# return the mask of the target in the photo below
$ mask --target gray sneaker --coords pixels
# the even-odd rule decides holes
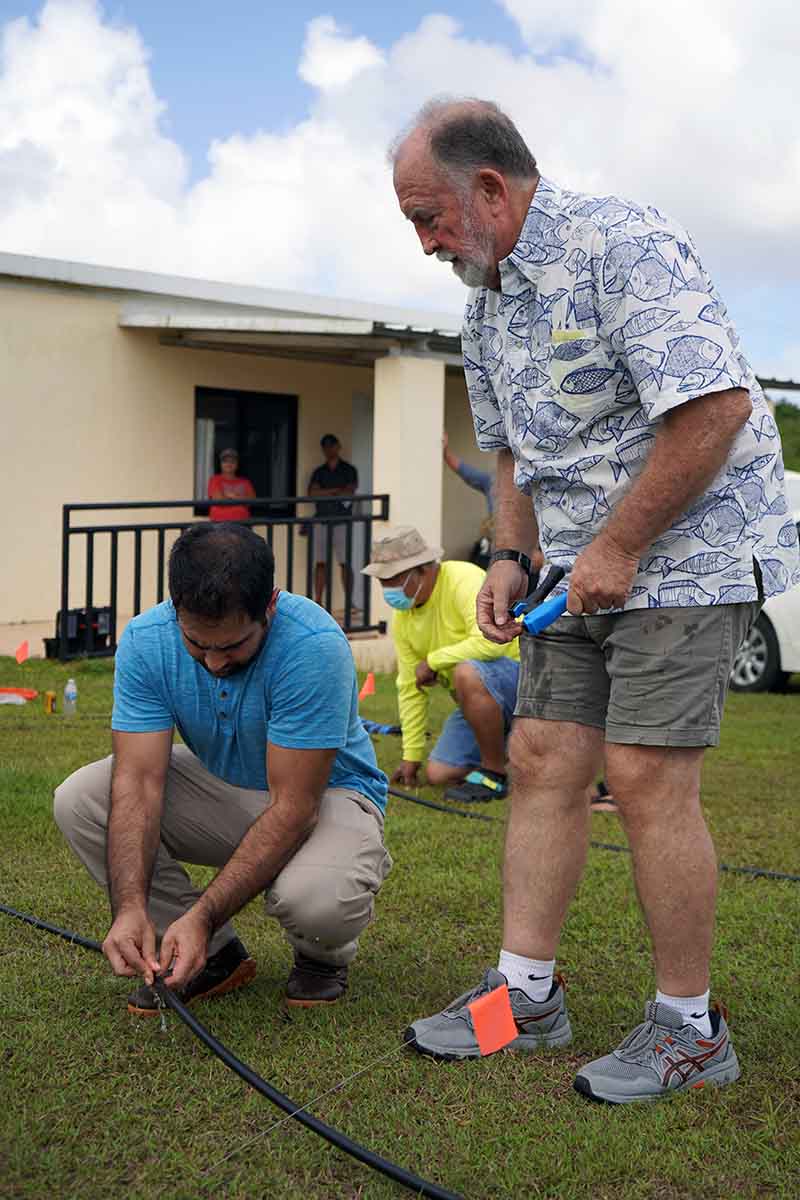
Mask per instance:
[[[740,1075],[739,1063],[730,1041],[724,1008],[716,1004],[709,1012],[712,1029],[711,1038],[703,1038],[694,1026],[685,1023],[677,1009],[651,1000],[645,1006],[645,1022],[634,1029],[613,1052],[584,1066],[574,1080],[574,1089],[591,1099],[617,1104],[658,1099],[676,1092],[708,1085],[721,1086],[735,1081]]]
[[[443,1011],[431,1017],[418,1020],[404,1031],[404,1041],[419,1052],[442,1060],[457,1060],[480,1057],[481,1053],[474,1031],[468,1005],[478,998],[507,983],[506,976],[490,967],[478,986],[459,997]],[[515,988],[509,990],[512,1011],[519,1035],[506,1047],[513,1050],[532,1051],[541,1047],[563,1046],[571,1041],[572,1033],[566,1011],[563,977],[555,976],[551,992],[544,1002],[531,1001],[524,991]]]

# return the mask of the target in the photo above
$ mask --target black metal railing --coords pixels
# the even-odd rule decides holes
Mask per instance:
[[[165,598],[168,533],[178,534],[195,521],[177,518],[152,522],[117,519],[97,524],[73,524],[74,513],[186,509],[193,514],[208,510],[209,501],[187,500],[103,502],[65,504],[62,508],[61,596],[56,648],[61,661],[76,657],[113,655],[116,649],[118,614],[134,615]],[[373,522],[389,519],[389,494],[352,495],[349,513],[320,516],[314,510],[320,498],[307,496],[247,499],[247,505],[256,515],[241,523],[264,531],[265,539],[276,554],[276,585],[294,592],[297,552],[296,536],[302,531],[306,536],[306,558],[302,591],[312,599],[315,586],[316,537],[324,537],[326,574],[322,603],[330,613],[333,609],[335,559],[334,548],[335,528],[344,529],[343,583],[344,606],[340,622],[345,633],[385,632],[385,621],[371,622],[370,581],[359,573],[368,560]],[[130,605],[120,604],[120,575],[124,553],[129,553]],[[84,540],[84,560],[80,583],[70,580],[75,566],[74,540]],[[107,582],[97,588],[99,547],[107,559]],[[80,612],[81,638],[71,637],[68,613]],[[241,506],[242,500],[213,500],[214,507]],[[151,587],[142,580],[149,559]],[[354,601],[359,585],[363,586],[360,605]]]

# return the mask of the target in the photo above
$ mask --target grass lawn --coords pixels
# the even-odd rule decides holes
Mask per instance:
[[[688,1093],[668,1103],[619,1109],[589,1104],[570,1088],[577,1066],[613,1047],[638,1019],[653,986],[646,933],[635,901],[627,855],[594,850],[564,931],[559,964],[567,977],[574,1043],[564,1051],[534,1057],[501,1053],[477,1063],[439,1064],[401,1048],[401,1032],[411,1019],[435,1011],[477,981],[499,950],[502,825],[457,819],[396,800],[390,803],[386,838],[396,865],[379,898],[377,920],[364,937],[346,1000],[331,1011],[300,1011],[288,1018],[279,1001],[291,958],[279,932],[254,902],[237,918],[238,930],[260,965],[256,982],[242,992],[196,1008],[199,1018],[237,1054],[298,1103],[306,1103],[387,1053],[369,1070],[311,1107],[315,1114],[400,1164],[469,1198],[573,1198],[796,1197],[800,1191],[797,979],[800,884],[722,875],[713,989],[728,1005],[744,1077],[733,1087]],[[114,977],[102,959],[0,914],[0,1197],[292,1198],[370,1200],[406,1194],[289,1121],[266,1133],[283,1116],[214,1059],[172,1014],[166,1030],[128,1015],[123,1001],[130,985]],[[109,752],[110,662],[58,664],[0,659],[0,684],[62,689],[68,673],[79,682],[79,719],[45,716],[39,699],[23,709],[0,707],[0,902],[101,940],[109,923],[105,898],[72,857],[51,819],[51,791],[72,769]],[[730,696],[721,747],[707,758],[703,802],[723,861],[798,873],[798,742],[800,686],[783,695]],[[376,694],[362,704],[363,715],[386,722],[395,716],[392,680],[380,677]],[[593,838],[618,843],[624,840],[614,815],[593,816]],[[377,753],[387,770],[399,759],[399,739],[380,738]],[[438,729],[450,703],[442,694],[433,708],[432,728]],[[503,801],[487,807],[501,817]]]

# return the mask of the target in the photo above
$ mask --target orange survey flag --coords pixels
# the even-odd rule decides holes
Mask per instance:
[[[474,1001],[468,1006],[481,1055],[488,1055],[505,1047],[518,1036],[518,1029],[512,1013],[508,987],[504,984]]]
[[[17,663],[21,665],[29,656],[29,643],[27,639],[19,644],[15,651],[15,656]]]
[[[375,694],[375,681],[374,674],[371,670],[367,675],[359,693],[359,701],[364,699],[367,696]]]

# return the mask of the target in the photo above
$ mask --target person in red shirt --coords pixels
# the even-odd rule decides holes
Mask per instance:
[[[214,475],[210,478],[208,486],[208,496],[212,499],[221,499],[254,498],[256,494],[252,483],[248,478],[238,476],[238,453],[232,448],[223,449],[220,455],[220,473]],[[210,506],[209,518],[213,521],[242,521],[251,517],[250,506],[242,505]]]

